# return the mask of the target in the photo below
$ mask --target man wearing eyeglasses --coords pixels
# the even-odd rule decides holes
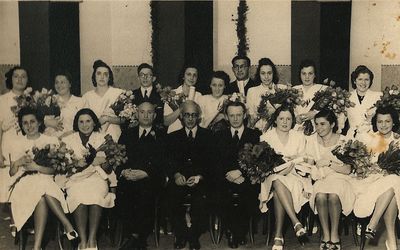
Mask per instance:
[[[208,185],[208,168],[212,168],[214,151],[212,149],[213,144],[211,132],[199,126],[201,111],[200,107],[197,103],[188,100],[182,105],[181,120],[183,125],[182,129],[175,131],[168,135],[168,149],[170,150],[169,173],[171,182],[169,186],[170,200],[172,204],[171,208],[175,232],[174,249],[181,249],[185,247],[188,240],[190,249],[200,249],[199,237],[204,230],[206,225],[206,188]]]
[[[244,94],[246,97],[248,89],[257,85],[249,76],[249,72],[251,64],[250,60],[247,56],[243,56],[239,55],[235,56],[232,60],[232,70],[236,78],[236,80],[232,82],[227,86],[225,90],[225,94],[240,93],[244,90]]]
[[[157,127],[163,127],[163,109],[164,105],[159,94],[158,94],[154,85],[156,80],[156,76],[154,76],[154,70],[152,66],[146,63],[141,63],[138,67],[137,71],[140,84],[140,88],[133,91],[134,97],[134,104],[138,105],[144,102],[150,102],[156,105],[155,111],[156,113],[156,117],[153,124]]]

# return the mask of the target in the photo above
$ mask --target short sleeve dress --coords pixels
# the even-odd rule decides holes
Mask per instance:
[[[295,168],[291,172],[286,175],[272,174],[261,184],[261,191],[259,196],[261,212],[267,212],[267,202],[273,197],[272,188],[272,182],[279,179],[288,189],[291,193],[293,201],[294,208],[296,212],[299,212],[301,208],[308,200],[305,194],[307,193],[311,193],[312,189],[311,183],[311,179],[307,177],[303,177],[295,172]],[[285,157],[289,157],[292,159],[303,157],[305,149],[305,137],[303,134],[291,129],[289,132],[289,137],[288,142],[284,145],[280,140],[274,127],[273,129],[269,130],[260,137],[260,141],[265,141],[279,154],[281,154]]]
[[[68,208],[62,191],[54,181],[53,175],[49,175],[40,173],[24,176],[17,183],[16,180],[23,174],[23,170],[21,167],[18,172],[12,178],[12,183],[16,182],[10,196],[11,207],[15,225],[19,232],[25,223],[33,213],[36,206],[42,197],[44,195],[48,195],[57,199],[60,203],[65,213],[68,213]],[[41,134],[38,139],[32,140],[23,137],[17,150],[13,156],[14,159],[18,159],[25,154],[27,150],[31,150],[35,146],[40,149],[41,148],[48,144],[58,144],[57,138]]]

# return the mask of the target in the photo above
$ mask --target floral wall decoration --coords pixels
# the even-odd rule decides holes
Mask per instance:
[[[247,13],[249,9],[246,0],[239,0],[239,4],[237,8],[238,14],[238,15],[237,19],[232,20],[237,22],[236,23],[236,31],[238,39],[237,52],[238,55],[245,55],[246,57],[248,50],[249,52],[249,40],[247,36],[247,30],[246,25],[247,17]]]

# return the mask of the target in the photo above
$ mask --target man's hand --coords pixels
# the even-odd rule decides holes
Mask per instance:
[[[243,176],[239,176],[241,177],[236,178],[233,182],[237,184],[242,184],[245,180]]]
[[[185,176],[181,175],[183,174],[177,173],[174,176],[176,185],[181,186],[183,186],[187,184],[187,182]]]
[[[192,187],[198,184],[202,177],[199,175],[195,176],[192,176],[187,179],[186,185],[190,187]]]
[[[227,172],[225,177],[228,181],[233,182],[237,179],[242,176],[242,174],[240,170],[232,170],[228,172]]]
[[[145,178],[149,176],[148,175],[145,171],[136,169],[126,169],[122,171],[121,174],[124,178],[130,181],[137,181]]]

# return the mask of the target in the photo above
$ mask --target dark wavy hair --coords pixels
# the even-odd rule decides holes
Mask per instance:
[[[114,78],[112,70],[110,66],[101,60],[96,60],[93,65],[92,82],[95,88],[96,87],[97,87],[96,77],[95,79],[97,68],[102,67],[104,67],[108,69],[109,73],[109,78],[108,85],[111,86],[114,84]]]
[[[199,66],[197,64],[193,63],[185,63],[180,72],[178,76],[178,83],[182,85],[184,81],[183,78],[185,74],[185,71],[189,68],[194,68],[196,69],[198,73],[198,77],[199,77]],[[197,78],[198,81],[199,78]],[[197,85],[197,82],[196,83]]]
[[[258,63],[258,65],[255,78],[255,82],[259,84],[262,82],[260,76],[260,70],[262,66],[271,66],[273,73],[273,77],[272,82],[276,84],[279,82],[279,78],[276,66],[275,65],[269,58],[261,58]]]
[[[395,109],[390,105],[389,106],[376,108],[378,109],[376,111],[371,121],[374,133],[378,131],[377,124],[377,118],[378,114],[384,115],[389,114],[391,117],[393,121],[393,124],[392,131],[398,131],[400,127],[399,115]]]
[[[235,61],[238,60],[244,60],[246,61],[248,66],[250,67],[251,65],[251,61],[249,57],[242,55],[238,55],[234,57],[233,58],[231,61],[232,66],[234,66]]]
[[[351,74],[351,80],[352,88],[355,89],[356,89],[356,86],[355,81],[358,76],[365,73],[369,75],[370,79],[370,84],[369,86],[370,88],[373,83],[374,75],[372,71],[367,67],[364,65],[359,65]]]
[[[5,73],[5,79],[6,77],[5,84],[7,89],[11,90],[13,88],[12,79],[13,74],[15,70],[24,70],[26,73],[28,81],[27,82],[27,86],[25,87],[29,87],[30,85],[30,79],[28,70],[24,68],[21,66],[15,66]]]
[[[314,61],[310,59],[305,59],[300,62],[298,73],[298,79],[301,84],[301,70],[304,68],[309,67],[313,67],[315,76],[314,81],[314,83],[318,82],[317,79],[317,72],[316,65]]]
[[[214,71],[212,75],[212,78],[216,78],[221,79],[224,81],[225,87],[230,83],[230,78],[228,74],[226,72],[222,71]]]
[[[63,69],[59,69],[55,72],[53,80],[54,78],[54,81],[57,76],[65,76],[67,80],[68,80],[71,85],[72,85],[72,76],[68,70]]]
[[[93,131],[97,132],[100,131],[101,127],[101,125],[98,118],[95,113],[91,109],[85,108],[80,110],[76,113],[76,114],[74,118],[73,125],[73,129],[75,132],[79,132],[78,121],[80,116],[83,115],[89,115],[92,119],[94,123],[94,127]]]
[[[280,113],[286,111],[290,112],[291,116],[292,116],[292,120],[291,129],[293,129],[296,123],[296,119],[294,111],[292,107],[288,105],[281,105],[280,107],[275,110],[275,111],[271,116],[272,125],[273,127],[277,127],[276,121]]]
[[[229,101],[224,110],[224,112],[227,116],[227,111],[229,107],[242,107],[244,115],[245,113],[246,115],[246,107],[244,103],[237,101]]]
[[[44,120],[44,116],[36,109],[29,107],[23,107],[18,113],[18,124],[22,132],[22,135],[26,135],[26,133],[23,129],[22,120],[24,116],[29,115],[34,115],[36,118],[39,124],[39,133],[43,133],[45,129]]]
[[[314,121],[316,121],[317,118],[325,118],[329,123],[331,126],[333,123],[335,124],[332,130],[333,134],[334,133],[338,130],[338,125],[337,118],[333,111],[327,109],[323,109],[317,113],[314,117]]]

